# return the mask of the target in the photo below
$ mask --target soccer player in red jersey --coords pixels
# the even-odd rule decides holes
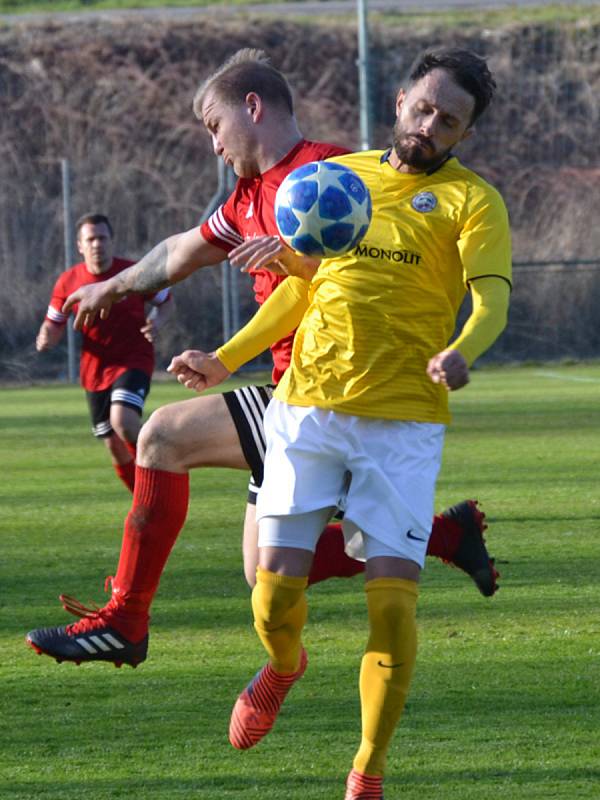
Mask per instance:
[[[112,597],[105,607],[85,615],[80,622],[68,626],[31,631],[26,638],[34,649],[63,661],[103,660],[136,665],[146,658],[150,607],[169,554],[186,519],[189,496],[189,469],[210,466],[251,470],[253,475],[244,528],[244,561],[246,578],[252,587],[256,581],[257,533],[254,502],[257,487],[261,482],[265,445],[262,419],[273,387],[250,386],[231,392],[198,397],[166,406],[155,411],[139,433],[133,505],[126,519],[118,568],[112,582]],[[119,300],[133,293],[148,293],[179,282],[199,268],[220,263],[251,238],[277,233],[273,209],[275,193],[283,178],[300,164],[348,152],[334,145],[305,141],[295,119],[290,89],[283,75],[272,67],[262,51],[241,50],[206,80],[197,93],[193,108],[211,136],[214,152],[233,168],[239,179],[230,197],[203,225],[167,238],[133,266],[101,284],[83,287],[68,298],[66,309],[78,304],[75,326],[87,325],[99,315],[104,319]],[[485,595],[494,594],[496,574],[483,543],[483,516],[473,501],[466,501],[435,517],[428,551],[465,570]],[[339,525],[328,525],[318,544],[309,582],[336,576],[348,576],[364,571],[363,563],[347,557]],[[251,270],[257,302],[262,303],[286,277],[262,270]],[[276,384],[290,362],[292,333],[271,346],[274,364],[273,380]],[[68,601],[65,608],[83,614],[85,609]]]
[[[81,328],[82,336],[80,366],[80,380],[88,399],[94,436],[104,441],[109,451],[115,471],[124,484],[133,492],[135,473],[135,452],[144,404],[149,392],[154,363],[153,337],[171,311],[170,291],[165,289],[148,295],[131,295],[116,305],[109,319],[98,319]],[[61,274],[54,285],[46,315],[36,338],[36,348],[40,352],[53,348],[62,340],[69,314],[62,311],[66,298],[82,286],[110,279],[131,266],[135,262],[113,256],[114,244],[112,225],[104,214],[85,214],[76,223],[77,245],[83,260]]]

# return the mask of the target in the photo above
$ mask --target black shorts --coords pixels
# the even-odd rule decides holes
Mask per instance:
[[[249,485],[248,503],[255,504],[257,492],[263,481],[263,467],[266,449],[266,443],[263,422],[265,412],[273,393],[273,385],[265,386],[248,386],[222,394],[226,403],[236,428],[244,456],[251,469],[252,475]]]
[[[94,436],[98,438],[108,438],[113,432],[110,421],[110,409],[112,404],[118,404],[134,409],[141,416],[145,401],[150,391],[151,378],[141,370],[131,369],[121,374],[109,388],[99,391],[86,391],[92,423],[92,431]]]

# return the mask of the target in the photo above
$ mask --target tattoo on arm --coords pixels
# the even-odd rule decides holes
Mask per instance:
[[[131,267],[115,276],[115,282],[119,291],[126,293],[130,292],[137,293],[147,293],[157,291],[171,285],[167,275],[167,266],[168,250],[166,242],[161,242],[137,263]]]

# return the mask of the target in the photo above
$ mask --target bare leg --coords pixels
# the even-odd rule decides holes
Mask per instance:
[[[115,434],[123,441],[135,445],[142,425],[141,415],[134,409],[117,403],[112,403],[110,410],[110,420],[111,426]]]
[[[154,412],[141,430],[138,442],[138,464],[147,469],[161,470],[178,473],[183,473],[197,467],[221,467],[249,469],[243,454],[236,429],[222,395],[217,394],[199,397],[162,407]]]
[[[250,588],[254,588],[256,581],[256,569],[258,565],[258,525],[256,519],[256,506],[251,503],[247,503],[244,524],[242,548],[244,571],[245,578]]]
[[[113,432],[110,436],[103,438],[104,443],[110,454],[113,465],[124,465],[132,461],[132,455],[121,438],[117,434]]]

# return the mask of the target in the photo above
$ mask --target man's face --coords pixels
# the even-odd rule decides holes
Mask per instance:
[[[255,122],[256,116],[251,93],[244,102],[236,106],[228,105],[213,92],[208,91],[202,105],[202,120],[211,137],[214,153],[224,159],[225,164],[232,167],[238,177],[251,178],[260,175],[257,157],[259,151],[258,132]]]
[[[100,274],[107,271],[111,267],[113,259],[113,240],[108,227],[105,223],[96,224],[86,223],[79,230],[77,242],[79,252],[83,257],[88,270],[94,274]]]
[[[471,120],[475,102],[473,96],[456,84],[448,72],[442,69],[435,69],[413,85],[408,92],[400,91],[397,98],[396,113],[396,121],[393,134],[393,147],[402,164],[407,165],[413,171],[426,171],[442,161],[447,154],[459,143],[470,136],[472,130],[469,126]]]

